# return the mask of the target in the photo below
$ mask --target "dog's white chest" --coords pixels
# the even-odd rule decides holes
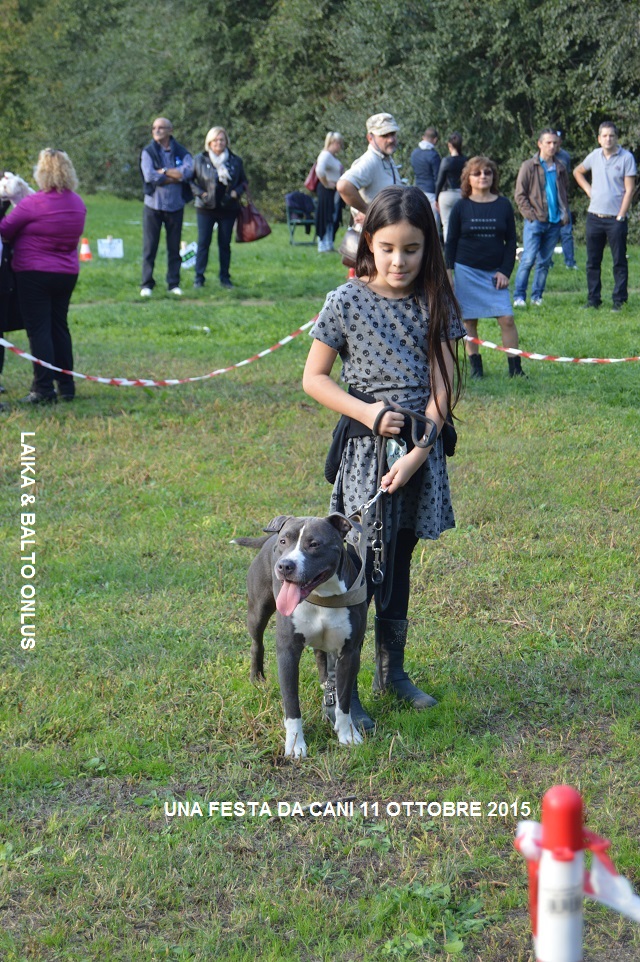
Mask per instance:
[[[291,615],[294,630],[305,638],[305,645],[328,652],[339,652],[351,635],[352,627],[348,607],[331,608],[313,604],[307,601],[302,601]],[[328,594],[338,593],[346,590],[344,584],[338,582],[335,577],[320,587]]]

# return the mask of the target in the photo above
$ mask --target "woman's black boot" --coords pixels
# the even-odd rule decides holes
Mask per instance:
[[[484,378],[482,358],[480,354],[471,354],[469,357],[471,372],[470,377],[476,379]]]
[[[327,653],[327,677],[324,683],[324,692],[322,702],[322,715],[335,727],[336,719],[335,711],[337,704],[336,679],[336,658],[334,654]],[[356,680],[353,685],[350,708],[351,717],[354,728],[362,733],[373,731],[376,726],[374,721],[367,713],[360,702]]]
[[[402,700],[408,702],[417,709],[425,709],[437,705],[436,699],[422,691],[413,684],[404,670],[404,655],[408,626],[408,620],[389,620],[375,617],[375,643],[376,671],[373,683],[373,691],[392,691]]]
[[[526,377],[526,375],[522,369],[521,362],[521,358],[518,356],[508,356],[509,377]]]

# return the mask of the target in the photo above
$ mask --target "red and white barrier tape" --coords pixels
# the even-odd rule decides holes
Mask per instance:
[[[466,335],[465,340],[475,344],[506,353],[512,355],[534,360],[584,364],[612,364],[636,361],[640,361],[640,356],[635,356],[619,358],[580,358],[563,356],[545,355],[531,352],[527,352],[514,348],[506,348],[491,342],[478,339]]]
[[[204,375],[182,378],[157,380],[142,378],[112,378],[84,374],[59,368],[49,363],[36,358],[0,337],[0,344],[22,358],[41,365],[55,372],[69,374],[76,378],[117,387],[169,387],[206,380],[244,366],[270,354],[291,341],[313,325],[317,316],[289,335],[285,337],[272,346],[244,360],[232,365],[218,369]]]
[[[49,363],[36,358],[0,337],[0,345],[27,360],[41,365],[57,373],[69,374],[76,378],[117,387],[169,387],[206,380],[242,367],[274,352],[297,337],[313,325],[318,315],[289,335],[285,337],[272,346],[244,360],[223,368],[218,369],[203,375],[183,378],[155,380],[144,378],[123,378],[88,375],[59,368]],[[619,358],[580,358],[538,354],[513,348],[505,348],[491,342],[465,336],[466,340],[484,347],[527,359],[584,364],[613,364],[640,360],[640,356]]]

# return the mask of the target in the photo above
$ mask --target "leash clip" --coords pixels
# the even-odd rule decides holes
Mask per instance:
[[[372,541],[371,546],[373,557],[373,563],[371,577],[373,584],[380,585],[384,581],[385,573],[382,561],[383,550],[384,546],[382,541],[383,523],[381,519],[376,519],[373,524],[375,535]]]
[[[323,702],[326,707],[334,707],[337,701],[336,692],[336,686],[327,686],[324,693]]]
[[[365,513],[381,498],[383,494],[387,493],[387,489],[381,486],[373,497],[367,502],[362,505],[358,510],[359,513]]]

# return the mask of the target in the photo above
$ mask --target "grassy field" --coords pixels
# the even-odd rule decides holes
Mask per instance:
[[[529,380],[509,381],[505,355],[484,349],[485,380],[468,383],[461,403],[458,453],[449,463],[458,527],[416,553],[408,657],[411,676],[439,698],[439,707],[419,716],[371,693],[373,632],[366,635],[360,688],[379,728],[360,748],[344,749],[322,719],[313,657],[306,652],[302,665],[302,700],[309,757],[302,763],[286,762],[273,636],[269,631],[266,684],[250,684],[244,579],[252,554],[228,543],[236,534],[253,535],[276,514],[323,514],[330,494],[321,469],[335,417],[306,398],[299,385],[309,339],[304,335],[259,361],[202,382],[170,388],[116,388],[80,380],[75,404],[25,411],[16,401],[29,387],[30,364],[9,353],[3,377],[9,410],[1,415],[0,806],[0,958],[7,962],[193,960],[292,962],[467,959],[471,962],[530,962],[525,863],[513,848],[516,823],[526,803],[538,819],[542,794],[555,783],[569,782],[584,794],[588,827],[612,840],[616,866],[640,891],[638,476],[640,366],[525,362]],[[181,302],[158,289],[149,302],[139,299],[141,204],[90,197],[87,231],[95,259],[84,266],[70,312],[77,372],[158,379],[199,376],[253,356],[310,320],[345,273],[336,255],[318,255],[313,247],[291,247],[283,224],[258,245],[233,245],[233,292],[216,284],[216,251],[206,288],[195,293],[185,272]],[[585,311],[585,271],[567,271],[557,256],[543,306],[518,313],[522,349],[553,354],[602,358],[640,355],[640,257],[632,249],[630,302],[623,314]],[[640,929],[591,902],[585,908],[585,962],[640,962]],[[24,584],[36,585],[36,646],[27,651],[20,646],[20,592]],[[20,513],[35,509],[35,579],[21,573]],[[277,817],[278,806],[348,800],[333,814]],[[20,489],[21,433],[35,448],[36,488]],[[96,240],[109,234],[125,239],[125,261],[98,262]],[[478,802],[479,817],[442,817],[438,804]],[[243,803],[246,815],[216,811],[215,803]],[[481,336],[498,341],[496,322],[484,321]],[[184,238],[195,239],[195,214],[188,211]],[[610,257],[605,255],[605,296],[611,290]],[[21,494],[35,492],[35,502],[21,508]],[[401,803],[433,803],[408,813]],[[9,338],[26,349],[24,331]],[[180,801],[192,814],[172,815]]]

